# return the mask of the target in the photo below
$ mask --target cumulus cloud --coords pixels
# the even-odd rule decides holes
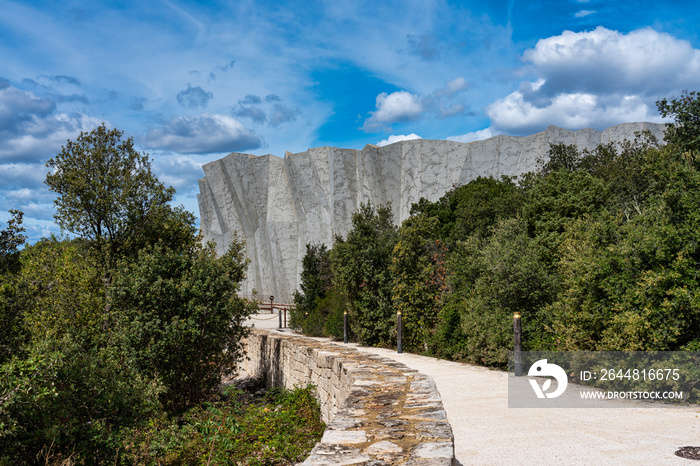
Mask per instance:
[[[0,89],[0,162],[27,162],[43,160],[57,153],[66,141],[75,137],[82,131],[88,131],[98,126],[101,122],[85,115],[61,113],[56,113],[56,103],[52,100],[38,97],[32,93],[8,85]]]
[[[625,34],[598,26],[594,31],[575,32],[565,31],[560,35],[539,40],[535,47],[524,52],[524,60],[530,63],[538,79],[521,83],[518,90],[488,106],[487,113],[496,129],[507,134],[525,134],[543,130],[550,124],[576,129],[591,127],[598,129],[628,121],[661,121],[655,108],[655,101],[660,97],[679,93],[683,89],[697,88],[700,83],[700,51],[693,48],[689,42],[646,28]]]
[[[466,143],[487,139],[498,135],[491,126],[484,129],[460,135],[452,136],[446,138],[447,140]]]
[[[592,128],[601,129],[624,122],[641,121],[661,122],[662,120],[656,111],[639,96],[619,95],[600,96],[592,93],[563,93],[551,99],[548,105],[539,107],[525,100],[520,92],[514,92],[505,98],[497,101],[487,108],[487,112],[494,126],[505,130],[510,134],[530,134],[544,129],[550,124],[570,129]]]
[[[392,135],[385,139],[376,143],[377,146],[384,146],[398,142],[408,140],[422,139],[423,138],[414,133],[407,135]]]
[[[369,113],[371,116],[364,123],[362,129],[366,131],[374,131],[381,130],[394,123],[413,121],[419,118],[424,110],[420,97],[405,91],[398,91],[390,94],[384,93],[379,94],[376,98],[376,110]]]
[[[458,94],[469,87],[466,81],[462,76],[450,81],[443,87],[438,89],[427,95],[419,95],[404,91],[398,91],[390,94],[382,93],[376,97],[376,110],[369,112],[370,116],[365,121],[361,129],[367,132],[374,132],[387,130],[395,123],[404,123],[418,120],[426,114],[430,113],[442,118],[458,115],[466,111],[465,105],[455,99]]]
[[[42,185],[48,171],[44,163],[8,163],[4,164],[0,164],[0,177],[3,181],[3,188],[12,190],[13,189],[29,188],[30,189]]]
[[[627,34],[597,26],[593,31],[577,32],[565,31],[561,35],[539,40],[534,48],[525,52],[524,59],[532,64],[545,80],[541,92],[553,97],[561,92],[625,92],[630,94],[655,95],[680,87],[700,84],[700,51],[693,48],[689,42],[648,28],[633,31]]]
[[[144,140],[144,146],[149,149],[170,150],[182,154],[200,154],[239,151],[257,149],[264,145],[262,139],[255,133],[234,118],[225,115],[215,114],[206,114],[196,117],[173,116],[163,127],[151,129]]]
[[[204,91],[200,86],[192,87],[188,83],[187,89],[177,94],[177,100],[180,105],[187,108],[199,108],[197,107],[205,108],[210,100],[213,98],[213,93]]]

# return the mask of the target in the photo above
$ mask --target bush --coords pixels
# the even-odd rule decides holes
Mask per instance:
[[[256,309],[250,303],[236,295],[247,263],[243,256],[242,243],[234,241],[226,254],[217,259],[212,245],[193,249],[187,253],[166,250],[158,246],[140,251],[138,259],[135,263],[126,263],[115,273],[110,295],[115,317],[112,341],[125,354],[128,361],[142,373],[162,381],[166,389],[162,396],[165,407],[174,413],[202,401],[217,391],[222,376],[233,371],[237,362],[243,357],[241,340],[247,331],[242,322]]]
[[[157,382],[145,379],[111,349],[85,351],[69,339],[65,339],[36,343],[26,359],[15,358],[0,367],[0,443],[1,459],[11,464],[30,464],[64,460],[70,457],[75,463],[90,464],[112,463],[119,454],[122,427],[142,424],[161,409],[157,396],[161,389]]]

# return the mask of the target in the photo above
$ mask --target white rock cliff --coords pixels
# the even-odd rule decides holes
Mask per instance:
[[[536,169],[536,160],[547,155],[550,144],[575,144],[581,149],[594,149],[598,144],[635,139],[635,131],[650,130],[661,142],[665,125],[649,123],[626,123],[609,128],[601,132],[590,129],[571,131],[552,126],[540,133],[525,137],[499,136],[469,144],[442,140],[409,140],[381,147],[368,145],[361,150],[322,147],[295,154],[286,153],[284,158],[268,155],[261,156],[233,153],[203,166],[205,178],[199,181],[200,224],[206,241],[213,240],[220,255],[226,250],[235,235],[245,240],[250,265],[241,292],[249,296],[255,289],[264,299],[273,294],[276,302],[292,302],[293,291],[297,289],[306,243],[325,243],[330,249],[335,235],[345,236],[351,228],[351,217],[361,204],[370,201],[374,206],[390,203],[396,221],[401,222],[408,217],[411,206],[422,197],[434,202],[455,185],[463,185],[480,176],[516,176]]]

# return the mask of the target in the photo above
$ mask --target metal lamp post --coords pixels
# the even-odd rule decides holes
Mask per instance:
[[[348,343],[348,311],[344,309],[343,320],[343,335],[344,343]]]
[[[402,315],[401,310],[397,311],[397,353],[401,353],[403,352],[402,343]]]
[[[522,363],[522,344],[521,337],[522,335],[521,318],[520,312],[514,312],[513,316],[514,334],[514,368],[515,376],[523,376]]]

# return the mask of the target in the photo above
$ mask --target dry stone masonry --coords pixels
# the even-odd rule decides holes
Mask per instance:
[[[442,140],[411,140],[380,147],[368,145],[362,150],[341,149],[331,147],[313,148],[297,154],[287,153],[283,159],[272,155],[258,156],[234,153],[204,166],[205,179],[200,180],[199,208],[201,226],[205,240],[214,240],[219,255],[226,250],[235,234],[245,240],[250,266],[243,287],[244,294],[249,295],[255,290],[265,297],[273,294],[278,302],[290,302],[297,287],[306,243],[323,243],[331,248],[335,235],[345,236],[351,228],[351,217],[361,204],[369,201],[374,205],[391,203],[395,219],[400,222],[409,216],[411,205],[423,197],[432,202],[438,199],[453,186],[465,184],[480,176],[516,176],[536,168],[536,160],[547,155],[550,144],[575,144],[581,149],[592,149],[599,144],[634,139],[635,132],[648,129],[661,141],[664,125],[647,123],[628,123],[609,128],[601,132],[590,129],[571,131],[551,126],[546,131],[525,137],[498,136],[469,144]]]
[[[324,435],[303,464],[309,466],[332,465],[365,465],[450,466],[454,460],[454,444],[452,432],[438,391],[432,378],[387,358],[364,354],[352,348],[278,332],[253,329],[245,342],[249,360],[242,365],[243,376],[264,377],[267,386],[279,386],[290,388],[315,384],[323,420],[328,425]]]

